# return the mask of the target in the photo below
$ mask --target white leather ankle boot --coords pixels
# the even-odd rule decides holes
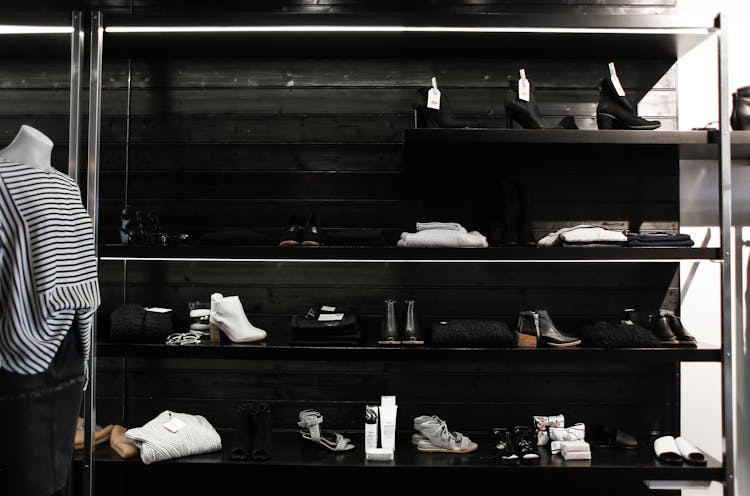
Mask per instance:
[[[223,332],[232,342],[243,343],[254,342],[264,339],[267,335],[266,331],[253,326],[248,320],[238,296],[225,297],[219,293],[214,293],[211,297],[210,330],[211,342],[220,342],[220,332]]]

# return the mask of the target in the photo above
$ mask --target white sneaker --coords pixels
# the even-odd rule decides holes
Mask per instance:
[[[264,339],[267,335],[266,331],[253,326],[248,320],[238,296],[225,297],[219,293],[215,293],[211,295],[211,310],[209,319],[211,342],[220,342],[220,332],[223,332],[232,342],[241,343],[255,342]]]

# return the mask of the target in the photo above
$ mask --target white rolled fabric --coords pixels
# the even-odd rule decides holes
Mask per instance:
[[[221,450],[222,446],[220,436],[207,420],[202,416],[174,412],[166,410],[140,428],[129,429],[124,435],[130,439],[139,447],[142,461],[146,465],[161,461]],[[163,426],[175,418],[186,424],[175,433]]]

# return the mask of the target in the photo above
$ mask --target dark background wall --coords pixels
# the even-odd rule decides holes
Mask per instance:
[[[522,66],[537,85],[541,110],[549,126],[572,114],[580,128],[594,129],[598,81],[607,74],[607,57],[520,58],[511,46],[476,45],[463,40],[425,51],[417,44],[301,40],[297,44],[257,38],[181,38],[175,43],[156,36],[132,43],[108,34],[105,47],[102,135],[101,242],[116,242],[119,211],[126,205],[154,210],[169,233],[201,234],[224,229],[253,229],[275,241],[290,212],[318,212],[332,241],[377,228],[388,245],[417,221],[456,221],[483,232],[503,214],[499,182],[510,179],[524,182],[530,193],[530,214],[537,239],[561,226],[602,221],[614,228],[676,231],[679,210],[677,155],[669,151],[573,147],[535,150],[482,147],[402,151],[402,131],[413,126],[414,91],[435,76],[460,117],[486,127],[504,127],[503,103],[509,82]],[[461,363],[408,364],[128,359],[100,359],[99,422],[141,425],[166,408],[205,415],[219,428],[231,427],[232,410],[241,400],[265,400],[273,403],[275,428],[294,429],[298,410],[314,406],[325,414],[328,428],[361,429],[361,407],[388,392],[399,394],[401,426],[418,413],[438,413],[463,432],[485,432],[490,426],[526,423],[531,415],[564,412],[573,420],[594,424],[611,418],[643,435],[654,429],[678,428],[678,388],[673,366],[621,364]],[[286,333],[289,316],[322,302],[356,310],[369,334],[377,332],[384,297],[414,297],[424,328],[436,319],[463,317],[501,318],[512,325],[521,308],[547,308],[562,327],[597,318],[619,318],[623,307],[654,308],[679,302],[675,266],[647,264],[525,264],[456,264],[101,262],[100,339],[107,340],[108,313],[123,302],[173,307],[179,324],[185,321],[188,300],[207,300],[213,291],[239,295],[251,320],[273,332]],[[232,10],[239,13],[309,13],[312,24],[316,14],[418,13],[427,10],[433,15],[500,13],[669,14],[675,1],[490,1],[375,2],[357,1],[168,2],[124,1],[71,3],[34,2],[34,9],[65,20],[71,7],[115,13],[177,13],[189,16]],[[55,140],[54,164],[63,171],[67,155],[67,47],[41,41],[22,47],[0,39],[0,141],[8,142],[23,122],[38,128]],[[663,129],[676,129],[676,91],[672,61],[642,55],[615,60],[623,84],[637,101],[647,94],[640,113],[661,119]],[[30,2],[4,1],[1,9],[11,18],[31,15]]]

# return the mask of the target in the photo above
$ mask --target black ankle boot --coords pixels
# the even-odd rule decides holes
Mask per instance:
[[[530,101],[520,100],[518,90],[518,80],[514,80],[510,82],[510,88],[506,94],[505,107],[506,128],[512,129],[514,120],[524,129],[541,129],[544,127],[542,121],[536,102],[534,83],[529,80],[530,90]]]
[[[440,104],[440,109],[427,108],[427,103],[429,88],[418,88],[417,95],[414,108],[416,113],[416,124],[418,128],[465,128],[470,126],[467,122],[458,120],[455,116],[445,92],[441,89]]]
[[[750,86],[746,86],[737,89],[737,92],[732,94],[733,100],[733,106],[730,120],[732,129],[735,130],[750,130]]]
[[[311,213],[308,218],[305,224],[302,228],[300,237],[302,246],[320,246],[324,244],[324,237],[320,227],[320,223],[316,213]]]
[[[502,200],[502,219],[500,231],[500,241],[503,246],[517,246],[519,243],[518,231],[519,207],[520,200],[516,186],[508,181],[501,181],[499,187]]]
[[[385,345],[397,345],[401,344],[397,325],[396,314],[396,300],[388,299],[384,301],[385,305],[385,314],[382,322],[380,339],[379,339],[378,344]]]
[[[522,311],[519,316],[518,327],[516,334],[517,346],[524,348],[534,348],[542,344],[553,347],[560,348],[577,346],[581,343],[580,339],[564,334],[557,329],[548,314],[547,310],[533,310],[529,311]]]
[[[402,340],[401,344],[409,344],[420,345],[424,344],[424,340],[422,339],[415,313],[415,300],[406,300],[407,309],[403,340]]]
[[[247,460],[252,452],[253,438],[253,430],[254,416],[256,405],[251,403],[241,403],[235,412],[235,434],[232,445],[231,456],[232,460]]]
[[[263,461],[271,459],[272,447],[272,428],[271,411],[269,405],[265,403],[259,403],[254,411],[253,434],[253,440],[250,453],[250,459],[257,461]]]
[[[658,313],[650,316],[649,329],[657,338],[662,345],[677,345],[680,343],[672,330],[667,316],[663,316]]]
[[[537,435],[535,427],[525,426],[517,426],[513,428],[513,437],[515,452],[520,459],[521,463],[528,465],[538,465],[540,462],[540,457],[537,451]]]
[[[647,120],[638,116],[636,111],[627,98],[618,94],[610,78],[608,77],[602,80],[599,86],[600,97],[597,107],[597,123],[599,129],[619,129],[642,130],[652,130],[660,127],[660,122]]]
[[[516,452],[510,429],[504,428],[493,428],[490,432],[491,440],[494,445],[494,449],[501,463],[501,464],[511,466],[519,465],[520,459]]]
[[[686,330],[681,321],[680,317],[670,310],[661,310],[660,315],[666,318],[670,328],[680,345],[695,346],[697,345],[696,339]]]

